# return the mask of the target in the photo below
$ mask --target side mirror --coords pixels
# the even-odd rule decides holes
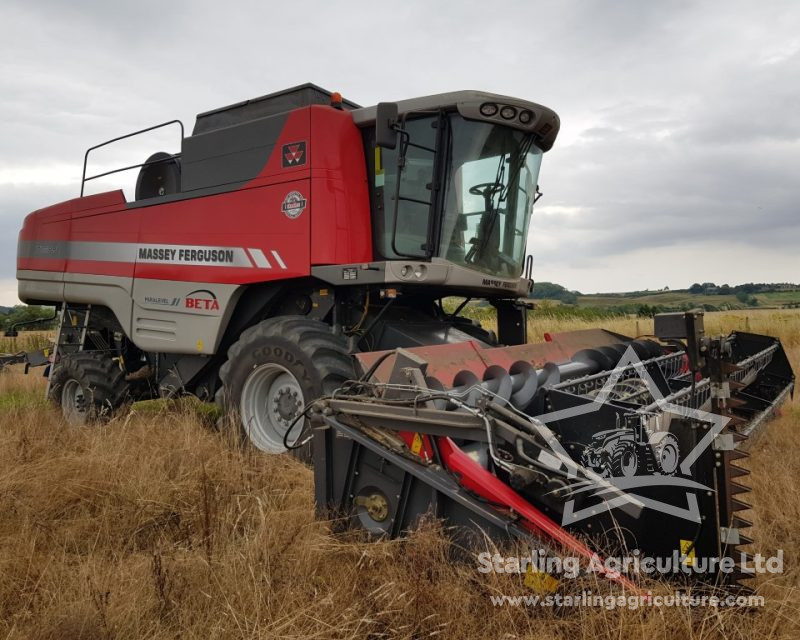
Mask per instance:
[[[397,145],[397,132],[394,127],[398,119],[398,107],[397,103],[386,103],[382,102],[377,104],[376,113],[376,146],[389,149],[395,149]]]

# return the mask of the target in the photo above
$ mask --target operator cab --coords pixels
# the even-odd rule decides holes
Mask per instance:
[[[471,91],[462,91],[353,110],[353,119],[363,130],[371,192],[375,259],[447,264],[461,285],[472,281],[485,285],[487,278],[506,289],[512,289],[523,273],[528,228],[533,205],[539,196],[538,177],[542,154],[553,146],[559,127],[559,117],[550,109],[518,99]]]

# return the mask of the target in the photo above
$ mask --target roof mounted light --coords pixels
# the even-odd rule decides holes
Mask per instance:
[[[501,117],[507,120],[513,119],[518,114],[515,108],[511,106],[504,106],[500,111]]]
[[[485,103],[480,106],[480,114],[486,117],[491,117],[498,113],[498,106],[493,103]]]
[[[529,124],[533,119],[533,113],[528,110],[523,110],[519,115],[519,121],[523,124]]]

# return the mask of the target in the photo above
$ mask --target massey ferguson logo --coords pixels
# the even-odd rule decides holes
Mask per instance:
[[[516,282],[509,282],[493,279],[485,278],[481,281],[483,286],[488,286],[500,288],[512,289],[516,288]]]
[[[289,143],[282,146],[282,167],[287,168],[300,166],[306,164],[306,145],[305,141],[301,141],[302,142]]]
[[[184,299],[185,308],[204,311],[216,311],[220,308],[217,298],[213,292],[209,290],[196,290],[186,295]]]

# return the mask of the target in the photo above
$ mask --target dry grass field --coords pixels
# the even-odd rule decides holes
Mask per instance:
[[[454,560],[446,538],[432,523],[403,540],[369,543],[314,517],[312,471],[286,456],[270,457],[239,449],[205,423],[191,402],[140,407],[100,427],[68,428],[42,398],[44,379],[11,368],[0,375],[0,638],[72,639],[173,638],[454,638],[631,639],[800,638],[800,448],[797,443],[800,407],[795,399],[768,428],[750,457],[755,548],[765,555],[784,549],[785,573],[758,582],[767,605],[756,611],[674,608],[637,610],[494,608],[488,595],[526,593],[520,579],[479,574],[474,563]],[[781,336],[796,370],[800,368],[800,312],[750,311],[705,316],[710,332],[737,328]],[[624,334],[652,332],[652,322],[620,319],[602,324]],[[532,320],[531,334],[588,327],[578,320],[558,324],[546,318]],[[14,351],[25,346],[0,342],[0,351]],[[612,586],[596,585],[597,591],[614,592]]]

